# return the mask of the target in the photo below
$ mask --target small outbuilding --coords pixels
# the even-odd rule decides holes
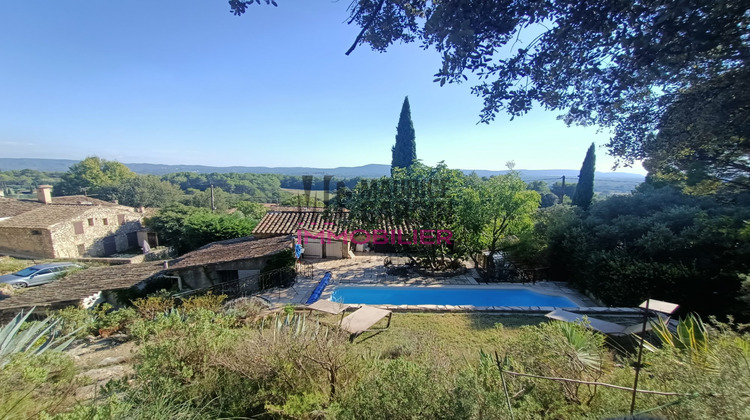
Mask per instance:
[[[202,289],[225,282],[248,278],[259,275],[269,261],[275,256],[286,250],[293,251],[294,243],[291,234],[266,238],[251,236],[221,241],[211,243],[178,258],[171,263],[168,270],[171,274],[179,277],[181,287],[189,289]]]

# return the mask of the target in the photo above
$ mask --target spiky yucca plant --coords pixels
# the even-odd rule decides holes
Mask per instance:
[[[9,362],[12,355],[24,352],[36,355],[41,354],[50,349],[58,351],[64,350],[75,339],[74,335],[76,331],[62,337],[58,335],[57,328],[61,320],[57,318],[49,317],[33,324],[27,329],[21,330],[22,326],[33,312],[33,308],[25,313],[21,312],[14,317],[9,323],[0,328],[0,367],[4,367]]]

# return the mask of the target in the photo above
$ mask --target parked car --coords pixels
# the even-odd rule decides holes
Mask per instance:
[[[11,274],[0,276],[0,283],[9,284],[15,288],[24,288],[30,286],[35,286],[51,282],[57,278],[61,273],[82,267],[76,264],[67,262],[53,263],[35,265]]]

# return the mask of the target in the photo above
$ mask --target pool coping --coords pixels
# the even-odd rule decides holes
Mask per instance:
[[[484,306],[462,305],[378,305],[350,304],[349,308],[359,308],[365,306],[371,306],[396,312],[464,313],[509,314],[544,315],[555,310],[560,309],[580,314],[605,315],[634,316],[642,316],[643,312],[640,308],[622,307],[564,307],[542,306]]]

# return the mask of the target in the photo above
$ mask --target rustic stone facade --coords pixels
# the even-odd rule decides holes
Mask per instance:
[[[264,267],[271,256],[264,256],[245,260],[207,266],[191,267],[179,270],[175,270],[175,273],[180,276],[183,287],[189,289],[199,289],[208,287],[219,284],[228,280],[244,278],[259,274]]]
[[[59,258],[102,257],[140,246],[138,232],[143,230],[142,221],[144,214],[130,207],[115,205],[84,205],[48,204],[9,218],[0,222],[0,253],[15,256],[37,258]]]
[[[53,258],[68,258],[89,256],[94,257],[102,257],[140,246],[137,239],[137,232],[143,229],[141,222],[144,215],[131,208],[122,206],[110,207],[93,206],[79,216],[57,224],[50,227],[54,252]],[[83,233],[75,233],[75,223],[82,223]],[[129,244],[128,233],[131,237]]]
[[[13,256],[29,258],[47,258],[54,255],[54,251],[51,233],[48,229],[44,228],[10,227],[0,227],[0,254],[13,255]]]

